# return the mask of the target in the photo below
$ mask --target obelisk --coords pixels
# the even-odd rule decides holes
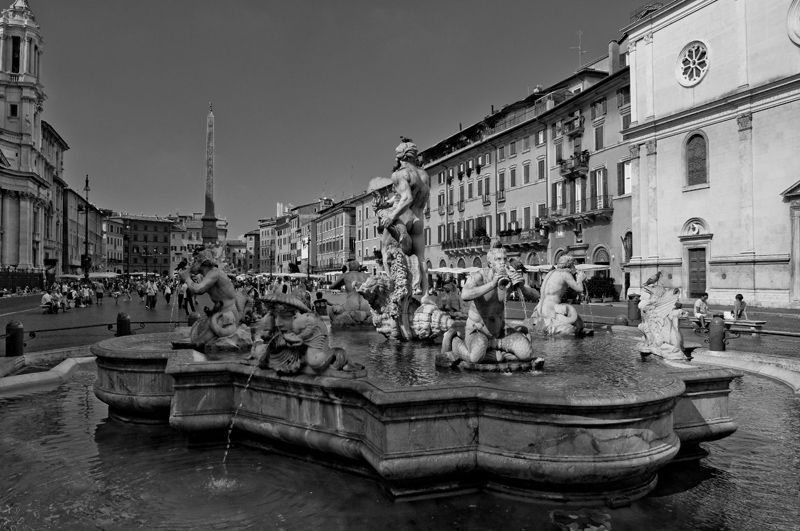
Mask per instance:
[[[205,204],[205,211],[202,217],[202,238],[204,244],[213,244],[218,242],[217,219],[215,214],[214,195],[214,117],[211,104],[209,102],[209,113],[207,119],[206,171]]]

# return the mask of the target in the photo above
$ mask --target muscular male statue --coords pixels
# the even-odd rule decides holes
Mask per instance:
[[[528,298],[536,299],[540,296],[535,289],[525,285],[522,276],[508,264],[504,248],[492,248],[487,255],[489,266],[470,275],[462,291],[462,300],[469,303],[468,315],[465,329],[465,340],[455,337],[452,341],[452,352],[455,357],[473,363],[497,363],[507,361],[529,361],[533,355],[530,342],[525,334],[517,332],[506,335],[504,312],[507,290],[518,289]]]
[[[426,171],[417,165],[418,147],[409,139],[403,137],[402,142],[396,149],[396,161],[391,178],[395,194],[393,198],[388,201],[391,209],[381,221],[382,228],[391,230],[393,225],[399,221],[405,226],[411,240],[410,252],[405,254],[413,255],[417,258],[420,271],[420,286],[414,286],[415,292],[422,294],[427,293],[428,285],[425,269],[424,249],[425,245],[423,213],[428,201],[430,190],[430,179]]]
[[[541,298],[535,310],[532,318],[538,330],[544,333],[552,334],[580,332],[584,329],[584,324],[576,309],[570,304],[561,303],[562,298],[568,287],[581,294],[586,275],[581,271],[576,270],[574,258],[568,255],[563,255],[558,261],[556,268],[547,273],[542,283],[541,290]]]
[[[225,337],[233,334],[236,330],[242,317],[236,303],[236,295],[234,287],[227,275],[223,272],[208,258],[203,256],[202,251],[190,268],[179,269],[178,274],[190,290],[197,294],[208,293],[215,306],[209,316],[209,329],[204,330],[201,337],[193,338],[193,340],[203,342],[213,339],[214,336]],[[200,273],[203,278],[198,282],[193,281],[192,276]],[[207,332],[213,331],[213,335]]]

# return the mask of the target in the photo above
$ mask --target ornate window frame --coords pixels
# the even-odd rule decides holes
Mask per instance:
[[[681,86],[688,88],[694,87],[702,81],[707,74],[710,67],[710,62],[711,52],[707,43],[699,40],[694,40],[686,45],[678,55],[676,63],[675,73],[677,80]],[[701,71],[693,80],[687,77],[687,67],[692,74],[697,70]],[[704,52],[704,55],[698,59],[697,55]],[[702,51],[697,49],[702,47]]]
[[[711,183],[710,144],[707,134],[701,130],[692,130],[685,135],[682,145],[682,154],[683,192],[687,192],[696,190],[709,188]],[[689,177],[688,142],[695,136],[701,136],[705,142],[706,154],[706,182],[692,185],[689,184]]]

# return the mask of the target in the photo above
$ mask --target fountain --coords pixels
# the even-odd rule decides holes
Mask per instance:
[[[502,247],[489,251],[489,267],[471,275],[461,295],[470,308],[463,335],[459,335],[455,320],[429,301],[413,298],[427,292],[426,276],[418,245],[423,220],[417,211],[427,200],[427,175],[415,165],[416,147],[406,138],[398,148],[393,198],[376,193],[375,202],[382,229],[382,254],[386,273],[367,278],[358,288],[370,305],[377,330],[391,339],[431,339],[444,335],[439,357],[413,369],[384,370],[396,341],[375,348],[378,361],[367,359],[361,348],[364,340],[356,328],[333,333],[333,347],[325,323],[300,300],[292,295],[270,294],[262,300],[268,312],[254,328],[255,343],[221,349],[219,330],[238,330],[241,311],[209,254],[199,254],[193,267],[205,276],[191,288],[208,291],[215,304],[205,324],[193,328],[188,341],[165,334],[114,338],[94,345],[98,374],[95,392],[115,418],[141,422],[165,422],[186,434],[191,446],[237,444],[311,454],[345,468],[374,476],[396,497],[420,497],[484,489],[549,501],[625,505],[653,490],[659,470],[673,461],[701,457],[700,443],[726,437],[738,428],[727,412],[730,382],[741,373],[727,369],[702,369],[679,360],[631,357],[619,344],[575,341],[585,330],[574,308],[559,301],[566,287],[581,284],[568,259],[546,277],[542,297],[532,318],[516,328],[505,321],[505,301],[510,290],[535,299],[538,295],[508,263]],[[422,342],[408,343],[403,358],[435,348]],[[546,371],[540,354],[549,357]]]

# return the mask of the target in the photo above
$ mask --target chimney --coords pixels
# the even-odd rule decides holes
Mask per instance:
[[[616,40],[611,40],[608,45],[609,67],[609,74],[613,74],[620,69],[620,51],[619,44]]]

